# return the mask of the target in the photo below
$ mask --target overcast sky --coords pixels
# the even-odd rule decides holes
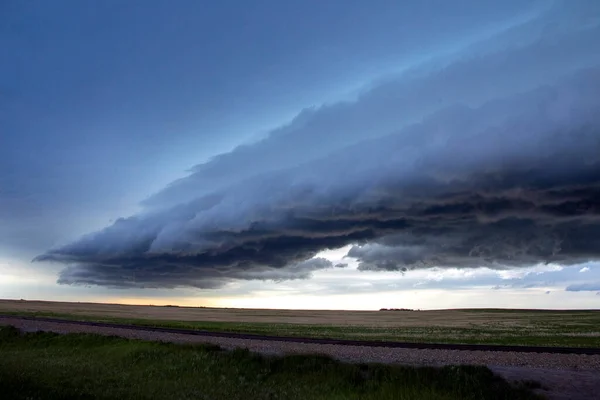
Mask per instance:
[[[88,0],[28,1],[7,0],[0,3],[0,298],[256,307],[373,309],[393,307],[431,308],[481,307],[600,308],[600,2],[594,0],[556,1],[415,0],[237,1]]]

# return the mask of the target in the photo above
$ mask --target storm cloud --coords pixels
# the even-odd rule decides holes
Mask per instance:
[[[455,105],[478,107],[492,99],[529,90],[548,83],[576,70],[600,64],[600,55],[596,50],[599,44],[600,26],[597,19],[600,14],[600,6],[593,2],[580,2],[576,8],[569,2],[557,2],[556,6],[525,22],[513,25],[491,37],[468,43],[454,53],[444,57],[434,57],[407,70],[398,76],[389,77],[378,84],[369,85],[353,100],[304,109],[289,124],[274,130],[264,139],[252,144],[240,146],[228,153],[222,154],[205,163],[193,166],[191,175],[173,183],[163,190],[142,202],[147,208],[166,207],[203,195],[264,172],[290,167],[326,156],[341,147],[388,134],[416,122],[436,111]],[[502,110],[495,110],[488,118],[502,117]]]
[[[565,290],[568,291],[572,292],[589,291],[599,291],[600,289],[600,282],[589,282],[591,283],[586,283],[574,284],[567,286]]]
[[[144,210],[137,215],[119,219],[111,226],[39,256],[36,260],[67,263],[59,279],[59,283],[124,287],[177,287],[216,288],[236,280],[282,280],[310,278],[312,271],[334,267],[330,261],[314,257],[322,250],[353,245],[347,255],[358,260],[361,271],[400,271],[432,267],[516,269],[546,262],[567,265],[600,259],[600,52],[600,19],[591,17],[598,8],[595,1],[564,14],[564,2],[529,20],[440,59],[433,60],[370,87],[353,100],[302,111],[290,124],[271,132],[264,140],[234,149],[192,169],[190,175],[144,201]]]

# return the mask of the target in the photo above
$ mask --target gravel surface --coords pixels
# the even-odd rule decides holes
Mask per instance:
[[[550,399],[562,400],[567,399],[600,399],[600,355],[586,355],[506,352],[391,348],[300,343],[202,336],[137,330],[122,328],[112,328],[82,325],[75,323],[58,323],[42,321],[23,320],[18,318],[0,318],[0,324],[14,326],[24,331],[50,331],[60,333],[92,333],[125,337],[135,339],[176,342],[177,343],[210,343],[219,345],[227,350],[241,347],[265,354],[302,353],[313,353],[326,354],[343,361],[352,362],[368,362],[438,366],[454,364],[486,365],[499,374],[510,380],[519,380],[532,379],[540,382],[546,388],[542,392]]]

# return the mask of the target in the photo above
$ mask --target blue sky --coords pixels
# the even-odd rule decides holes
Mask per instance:
[[[600,10],[596,2],[488,1],[272,1],[240,2],[93,1],[21,2],[10,0],[0,4],[0,78],[0,297],[49,299],[314,308],[433,307],[466,306],[600,307],[598,255],[593,249],[598,236],[598,130],[596,89],[598,85]]]

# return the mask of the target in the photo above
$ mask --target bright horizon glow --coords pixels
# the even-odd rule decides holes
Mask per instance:
[[[563,285],[545,281],[554,274],[563,274],[572,271],[582,276],[600,273],[600,268],[594,263],[565,268],[555,265],[539,265],[524,269],[494,271],[489,269],[438,269],[411,271],[405,274],[377,272],[373,273],[357,271],[357,261],[343,256],[349,251],[347,247],[323,251],[315,256],[328,259],[334,264],[347,263],[349,267],[316,271],[311,279],[281,283],[254,281],[247,283],[233,283],[219,291],[186,290],[182,293],[161,290],[145,294],[144,289],[137,290],[137,295],[131,296],[118,289],[95,293],[88,288],[67,286],[59,293],[52,291],[54,275],[50,273],[33,277],[15,264],[8,270],[9,263],[0,264],[6,272],[0,275],[0,298],[5,299],[36,301],[48,301],[142,305],[254,309],[337,310],[378,310],[382,308],[408,308],[426,310],[464,308],[565,309],[600,309],[600,296],[593,292],[566,292]],[[524,278],[536,283],[536,287],[502,288],[498,290],[490,290],[491,286],[500,286],[514,282],[526,282]],[[16,283],[30,287],[30,291],[39,295],[24,296],[13,290]],[[350,294],[334,293],[339,282],[345,287],[352,287],[360,291]],[[427,287],[445,284],[460,286],[451,290]]]
[[[376,307],[362,307],[358,306],[353,308],[333,307],[321,308],[317,306],[304,308],[295,306],[287,307],[272,307],[260,305],[269,301],[256,301],[244,299],[225,299],[215,302],[210,300],[203,302],[192,299],[176,299],[164,300],[158,299],[112,298],[108,301],[102,299],[79,301],[59,299],[11,298],[4,298],[0,300],[7,300],[35,302],[53,302],[83,304],[99,304],[145,306],[173,306],[193,308],[232,309],[267,310],[348,311],[378,311],[383,308],[405,308],[424,311],[483,309],[505,309],[509,310],[516,309],[526,310],[530,309],[541,310],[600,310],[600,300],[595,303],[595,307],[579,306],[583,302],[587,303],[591,294],[578,294],[579,299],[568,301],[569,305],[558,307],[550,307],[542,305],[538,307],[514,304],[510,302],[499,304],[493,301],[489,302],[484,302],[478,305],[472,305],[464,306],[462,301],[455,302],[456,306],[451,306],[443,308],[435,307],[414,307],[397,305]],[[509,294],[520,296],[528,302],[531,298],[532,293],[524,293],[520,290]],[[437,293],[428,293],[429,297],[440,295],[444,291],[434,291]],[[469,292],[467,297],[477,298],[480,294]],[[545,294],[542,290],[534,290],[536,296]],[[294,301],[307,300],[306,295]],[[278,301],[281,301],[281,297],[273,297]],[[391,297],[397,293],[388,293]],[[320,299],[314,299],[315,303]],[[539,304],[544,303],[540,300]]]

